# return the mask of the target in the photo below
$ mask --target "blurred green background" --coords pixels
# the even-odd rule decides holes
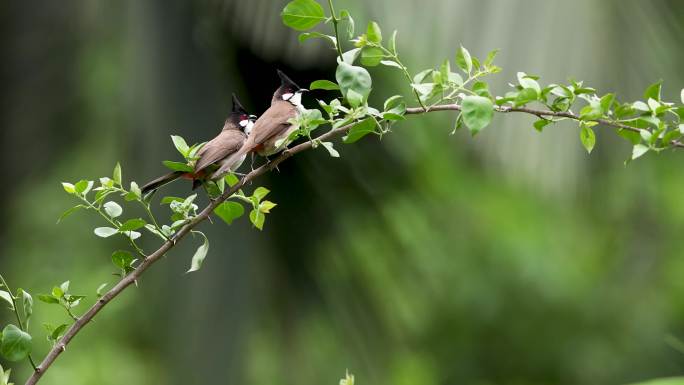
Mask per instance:
[[[380,141],[370,138],[352,146],[337,145],[343,158],[331,159],[323,149],[301,154],[259,181],[278,205],[260,233],[244,219],[229,227],[217,222],[202,225],[212,244],[202,271],[184,275],[198,240],[188,239],[145,275],[139,286],[126,291],[77,337],[43,380],[43,384],[186,384],[315,385],[335,383],[348,368],[362,385],[508,384],[619,384],[684,373],[684,352],[678,347],[684,336],[684,185],[682,152],[648,156],[625,167],[630,145],[606,129],[598,130],[598,146],[589,157],[581,146],[575,125],[559,125],[537,134],[527,116],[500,116],[474,140],[465,131],[449,137],[455,116],[447,112],[409,119]],[[73,293],[89,295],[89,305],[100,282],[114,282],[109,253],[126,245],[120,240],[95,238],[91,229],[100,223],[92,213],[81,213],[56,226],[60,212],[74,204],[58,183],[107,175],[120,159],[126,180],[142,182],[164,171],[160,160],[177,158],[168,135],[179,134],[196,143],[216,135],[230,107],[230,94],[236,91],[251,113],[263,112],[278,81],[274,68],[281,68],[301,84],[334,76],[335,53],[318,42],[297,43],[296,34],[282,25],[279,16],[285,0],[8,1],[0,2],[2,62],[2,161],[6,178],[0,193],[0,269],[12,284],[38,294],[69,278]],[[678,0],[508,0],[338,0],[335,7],[351,9],[359,28],[376,19],[386,32],[399,29],[399,52],[413,73],[451,58],[461,43],[480,58],[493,48],[502,48],[497,63],[505,69],[492,80],[492,89],[502,95],[518,70],[540,75],[545,84],[573,77],[626,100],[638,100],[647,84],[665,78],[665,100],[676,100],[684,83],[684,3]],[[392,69],[374,69],[373,101],[410,90]],[[67,321],[59,309],[38,303],[32,328],[37,344],[35,357],[48,350],[40,323]],[[14,381],[22,384],[30,368],[14,364]],[[176,182],[167,194],[188,194],[189,185]],[[150,236],[145,248],[156,246]]]

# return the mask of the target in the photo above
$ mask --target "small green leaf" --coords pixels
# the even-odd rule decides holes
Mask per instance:
[[[59,304],[59,299],[52,296],[53,295],[45,294],[39,294],[37,297],[40,301],[49,304]]]
[[[218,216],[225,222],[229,225],[236,219],[240,217],[244,214],[244,207],[240,203],[236,202],[229,201],[225,201],[218,206],[214,209],[214,213]]]
[[[537,100],[538,96],[538,94],[534,89],[530,88],[524,88],[523,90],[519,91],[516,97],[515,98],[515,105],[518,106],[522,106],[530,102]]]
[[[88,208],[86,206],[82,205],[77,205],[67,210],[58,218],[57,223],[59,223],[72,214],[77,211],[84,208]]]
[[[603,96],[600,100],[600,104],[603,114],[607,114],[611,109],[615,100],[615,94],[610,93]]]
[[[380,48],[374,47],[364,47],[361,54],[361,63],[366,66],[372,67],[373,66],[377,66],[383,60],[384,56],[383,52]]]
[[[340,88],[337,84],[331,81],[327,80],[317,80],[313,82],[310,85],[309,89],[312,90],[320,89],[323,90],[339,90]]]
[[[517,75],[518,81],[520,85],[523,89],[532,89],[536,91],[535,100],[541,93],[541,88],[538,82],[532,77],[523,72],[518,72]]]
[[[188,145],[184,139],[180,136],[175,135],[171,135],[171,138],[174,145],[177,150],[183,157],[187,157],[188,153],[189,153],[190,149]]]
[[[325,20],[325,16],[323,8],[316,1],[310,0],[293,0],[286,5],[281,14],[282,21],[287,26],[296,30],[303,31],[308,30],[318,25],[321,21]]]
[[[113,172],[113,176],[112,178],[115,184],[120,186],[122,182],[122,171],[120,163],[117,162]]]
[[[304,32],[299,35],[298,39],[300,43],[302,43],[310,39],[316,38],[320,38],[327,41],[332,44],[335,49],[337,43],[335,37],[330,35],[323,34],[318,32]]]
[[[277,204],[273,202],[269,201],[264,201],[260,203],[259,207],[259,211],[260,211],[263,213],[270,213],[270,210],[274,208]]]
[[[11,310],[14,310],[14,307],[12,297],[10,293],[6,291],[2,290],[0,290],[0,299],[2,299],[6,301],[8,303]]]
[[[141,199],[142,195],[141,189],[140,188],[137,184],[136,182],[132,181],[130,187],[130,189],[129,193],[123,198],[127,201],[131,201]]]
[[[662,80],[659,81],[651,85],[645,90],[644,95],[644,99],[647,100],[650,98],[660,102],[661,98]]]
[[[344,52],[342,56],[343,58],[343,62],[344,62],[352,66],[354,62],[360,54],[361,53],[361,49],[359,48],[355,48],[348,51]]]
[[[636,159],[640,157],[649,151],[649,149],[646,145],[638,144],[633,147],[632,155],[632,159]]]
[[[12,324],[8,324],[2,331],[2,343],[0,347],[0,354],[9,361],[16,362],[25,359],[31,351],[32,347],[32,339],[30,335]]]
[[[365,136],[376,131],[377,124],[374,119],[374,118],[370,117],[356,124],[350,128],[347,134],[343,139],[343,143],[349,144],[353,143],[359,140]]]
[[[204,239],[203,245],[199,246],[192,258],[191,262],[191,266],[187,273],[193,272],[199,270],[208,252],[209,248],[209,242],[206,236],[202,233],[198,231],[193,231],[193,233],[197,233],[201,235]]]
[[[335,150],[332,142],[321,142],[321,144],[328,152],[331,157],[340,157],[339,152],[336,150]]]
[[[537,131],[542,132],[543,128],[551,123],[552,123],[552,121],[544,119],[539,119],[541,120],[537,120],[533,125],[534,127]]]
[[[235,185],[239,182],[239,180],[237,176],[233,174],[227,174],[224,178],[225,182],[227,183],[229,187],[233,187]]]
[[[118,233],[118,230],[110,227],[99,227],[94,229],[95,236],[96,235],[100,237],[105,238],[106,238]]]
[[[355,24],[353,19],[351,15],[348,10],[340,10],[340,20],[347,20],[347,39],[352,39],[354,36]]]
[[[192,167],[184,163],[166,160],[162,162],[164,166],[174,171],[190,172],[194,171]]]
[[[338,64],[336,72],[336,79],[341,89],[343,96],[348,99],[350,90],[362,96],[363,101],[366,100],[371,90],[372,84],[371,76],[365,68],[351,65],[344,62]]]
[[[74,194],[76,192],[75,187],[73,184],[66,182],[62,182],[62,185],[65,191],[70,194]]]
[[[580,138],[582,143],[588,153],[591,153],[595,145],[596,137],[595,139],[595,134],[592,128],[585,124],[581,124]]]
[[[264,222],[265,220],[265,216],[261,211],[254,209],[250,212],[249,218],[250,216],[250,220],[254,226],[260,230],[264,229],[263,228]]]
[[[120,232],[136,230],[141,228],[145,226],[146,225],[146,221],[140,218],[133,218],[135,219],[130,219],[125,222],[120,226],[119,230]]]
[[[382,36],[380,27],[379,26],[376,22],[372,21],[368,23],[367,29],[367,33],[366,31],[368,41],[379,44],[382,40]]]
[[[478,96],[467,96],[463,99],[462,108],[462,114],[464,123],[469,129],[472,135],[475,135],[487,126],[488,126],[493,117],[494,110],[492,101],[490,99]]]
[[[28,324],[31,317],[33,313],[33,304],[34,304],[32,296],[26,291],[22,289],[18,289],[21,293],[22,303],[26,325],[27,325],[26,329],[28,330]]]
[[[98,298],[102,296],[103,295],[102,292],[105,287],[108,286],[108,283],[104,283],[100,285],[99,285],[97,289],[96,290],[96,295]]]
[[[93,185],[93,181],[83,180],[78,181],[74,186],[76,193],[84,195],[88,193],[91,189]]]
[[[462,46],[461,46],[456,55],[456,63],[465,73],[470,74],[473,67],[473,63],[472,58],[468,50]]]
[[[492,65],[495,58],[499,51],[500,50],[496,49],[489,52],[484,62],[483,61],[483,66],[486,68],[491,66]]]
[[[264,187],[257,187],[254,192],[253,195],[253,196],[257,198],[257,201],[260,201],[271,191]]]
[[[163,198],[162,197],[161,204],[169,204],[173,202],[182,202],[186,199],[185,198],[169,196],[167,196]]]
[[[134,259],[131,253],[127,251],[123,250],[118,250],[113,253],[111,257],[113,264],[118,267],[125,270],[130,267]]]
[[[52,341],[56,341],[60,339],[62,337],[68,326],[67,324],[62,324],[55,328],[54,328],[50,334],[50,338]]]
[[[403,68],[400,64],[392,60],[381,60],[380,63],[386,66],[393,67],[401,69]]]
[[[394,30],[390,39],[388,43],[388,47],[389,51],[395,55],[397,54],[396,41],[396,39],[398,31],[396,30]]]
[[[109,202],[104,203],[103,208],[105,212],[109,217],[114,218],[118,217],[122,214],[123,210],[121,206],[115,202],[111,201],[107,201]]]

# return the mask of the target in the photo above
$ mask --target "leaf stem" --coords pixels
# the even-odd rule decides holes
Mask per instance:
[[[332,0],[328,0],[329,7],[331,12],[331,18],[333,25],[336,41],[336,47],[338,55],[340,61],[343,61],[343,59],[340,41],[339,36],[338,27],[338,23],[339,21],[335,13],[333,5]]]

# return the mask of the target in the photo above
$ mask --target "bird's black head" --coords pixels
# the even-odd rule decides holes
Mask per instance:
[[[281,84],[274,94],[273,100],[284,100],[288,101],[294,105],[301,105],[301,93],[309,90],[300,87],[292,80],[280,70],[276,70],[281,80]]]
[[[233,104],[232,111],[225,124],[223,129],[239,129],[243,131],[248,134],[253,124],[256,119],[256,115],[250,115],[244,108],[238,99],[235,94],[232,94],[232,100]]]

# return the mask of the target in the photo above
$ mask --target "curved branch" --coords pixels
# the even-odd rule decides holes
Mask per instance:
[[[172,248],[194,228],[209,217],[215,208],[244,186],[258,177],[275,168],[282,162],[296,154],[312,148],[315,142],[326,140],[345,133],[356,123],[352,123],[329,131],[309,141],[302,143],[282,152],[276,159],[252,171],[239,180],[239,182],[227,190],[218,198],[212,201],[190,222],[184,226],[158,249],[146,257],[136,269],[126,276],[107,292],[80,317],[75,322],[49,352],[25,384],[30,385],[36,384],[76,335],[112,300],[138,279],[153,264]],[[537,116],[560,117],[567,118],[579,121],[580,117],[568,112],[558,112],[526,108],[506,107],[495,107],[495,111],[501,113],[519,112]],[[441,111],[461,111],[461,106],[457,104],[446,104],[433,106],[426,110],[421,107],[407,108],[406,114],[410,115]],[[624,124],[599,118],[598,123],[608,126],[638,132],[638,129]],[[673,140],[672,144],[677,147],[684,147],[684,143]]]

